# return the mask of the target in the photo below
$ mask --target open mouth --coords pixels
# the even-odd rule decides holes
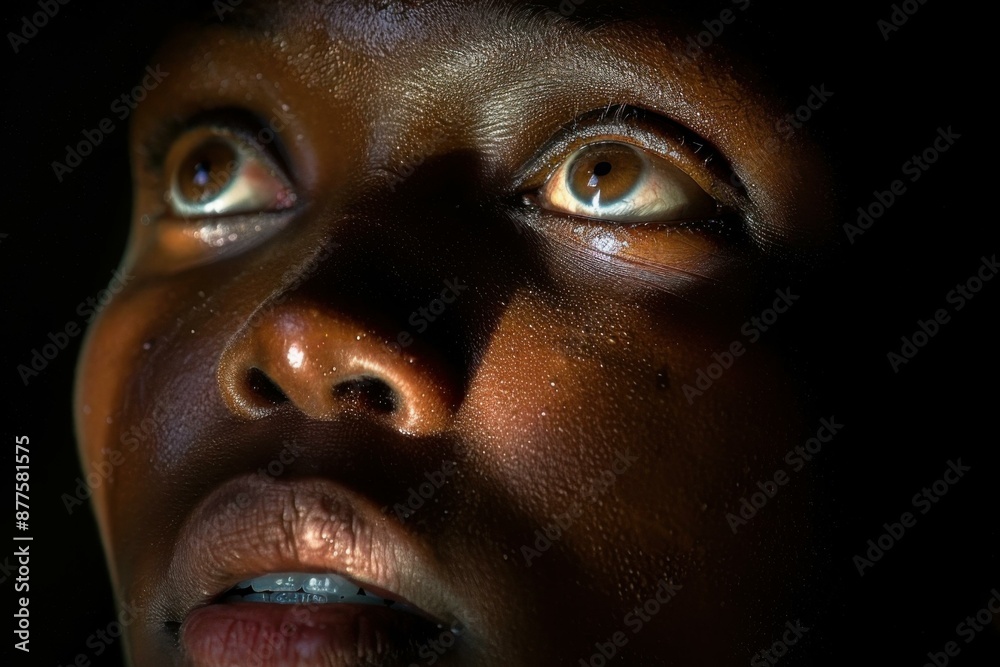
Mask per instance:
[[[178,638],[185,665],[201,667],[231,667],[249,665],[260,667],[371,667],[423,663],[422,653],[433,640],[449,633],[454,644],[461,627],[452,611],[455,603],[427,550],[355,495],[324,480],[279,484],[242,479],[223,485],[196,509],[181,536],[162,594],[169,618],[180,620]],[[233,506],[234,497],[247,499]]]
[[[420,650],[437,635],[451,630],[422,610],[410,604],[393,599],[392,594],[374,590],[336,573],[279,572],[266,574],[242,581],[219,596],[216,602],[192,611],[183,624],[182,637],[192,663],[200,666],[257,665],[269,667],[408,665],[418,658]]]
[[[380,606],[413,613],[420,613],[416,608],[376,594],[371,589],[367,590],[362,585],[335,573],[318,574],[295,572],[285,572],[262,575],[239,583],[223,595],[222,602],[260,602],[280,604],[355,604]]]

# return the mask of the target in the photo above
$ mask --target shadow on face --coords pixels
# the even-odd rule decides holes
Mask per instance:
[[[780,540],[755,539],[740,497],[758,492],[744,487],[811,435],[827,442],[837,426],[813,421],[770,329],[779,319],[794,317],[800,268],[831,241],[830,180],[820,155],[766,83],[705,30],[727,30],[753,10],[744,2],[707,15],[630,5],[626,11],[596,1],[538,6],[493,2],[245,4],[181,29],[154,60],[159,79],[135,114],[131,140],[135,194],[134,221],[122,268],[132,279],[92,326],[79,370],[76,409],[82,456],[89,461],[120,456],[119,474],[94,497],[119,596],[138,609],[128,640],[135,664],[299,664],[596,665],[616,654],[630,664],[728,664],[743,657],[750,634],[785,618],[784,598],[801,594],[814,540],[807,485],[788,488],[797,501],[768,509],[769,520],[790,528]],[[775,600],[761,615],[760,598]]]

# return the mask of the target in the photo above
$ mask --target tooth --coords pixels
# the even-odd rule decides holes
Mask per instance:
[[[307,592],[328,594],[332,596],[336,596],[353,586],[349,581],[342,577],[335,574],[323,574],[321,575],[310,575],[304,578],[303,583],[303,590]]]
[[[283,604],[323,604],[328,602],[327,596],[319,594],[300,592],[290,592],[284,591],[271,594],[271,602]]]
[[[268,575],[264,575],[253,579],[249,582],[252,589],[257,592],[272,591],[295,591],[300,589],[302,584],[303,575],[295,573],[276,573]]]
[[[301,589],[303,580],[305,576],[298,573],[287,573],[275,576],[275,587],[271,590],[280,591],[295,591]]]
[[[250,588],[253,592],[241,597],[243,601],[285,604],[322,604],[343,603],[388,606],[396,605],[394,601],[371,594],[344,577],[333,573],[316,574],[310,573],[283,572],[268,574],[240,582],[237,588]],[[407,609],[406,605],[398,605],[399,609]]]

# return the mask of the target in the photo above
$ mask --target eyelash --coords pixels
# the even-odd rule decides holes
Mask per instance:
[[[239,254],[264,242],[287,226],[304,203],[295,199],[300,189],[277,134],[266,142],[257,140],[256,135],[265,126],[254,114],[244,110],[223,109],[200,113],[182,122],[166,123],[147,135],[135,154],[136,162],[149,193],[156,192],[146,213],[137,216],[144,229],[141,244],[149,253],[143,256],[146,268],[152,272],[172,272]],[[282,207],[271,210],[228,210],[213,213],[208,202],[204,211],[177,205],[179,200],[176,180],[188,157],[213,138],[230,146],[240,165],[231,173],[245,187],[255,192],[248,168],[269,168],[285,182],[289,197]],[[220,197],[225,190],[220,187]]]
[[[231,134],[241,137],[247,144],[264,148],[267,154],[294,182],[293,173],[289,168],[289,157],[278,133],[270,129],[265,118],[247,109],[227,107],[200,112],[181,121],[174,120],[161,125],[142,142],[141,151],[144,167],[148,170],[162,174],[165,167],[166,159],[177,140],[189,132],[202,128],[217,128],[224,134]],[[267,140],[260,140],[259,135],[265,130],[269,130],[272,138]]]
[[[711,144],[681,125],[656,113],[628,105],[620,105],[596,110],[579,116],[567,124],[513,176],[512,187],[516,205],[532,211],[531,218],[559,214],[549,210],[543,210],[532,198],[563,161],[582,147],[602,141],[618,141],[648,152],[674,165],[692,179],[719,204],[718,213],[710,219],[685,221],[662,226],[676,230],[700,230],[738,244],[747,231],[750,218],[741,204],[748,199],[741,185],[729,182],[727,175],[733,173],[727,161]],[[203,113],[164,129],[147,140],[145,154],[147,166],[155,169],[161,183],[167,183],[168,191],[173,174],[165,174],[166,160],[175,142],[187,133],[202,129],[218,128],[220,136],[228,135],[237,137],[283,173],[294,192],[299,189],[295,173],[283,151],[280,136],[264,144],[253,139],[255,131],[264,127],[260,119],[248,111],[225,109]],[[192,217],[202,227],[239,222],[220,216]],[[652,230],[657,224],[634,223]]]
[[[187,141],[189,150],[181,154],[180,162],[168,164],[170,201],[175,215],[185,219],[218,218],[279,211],[294,207],[297,192],[290,180],[290,170],[282,166],[266,147],[245,132],[209,126],[195,129],[184,135],[180,141]],[[189,203],[191,198],[180,192],[187,179],[182,167],[212,164],[214,158],[209,156],[209,149],[213,144],[217,150],[230,153],[231,158],[224,168],[210,170],[200,184],[212,196],[199,203]],[[231,188],[241,189],[246,197],[266,198],[268,186],[272,190],[271,195],[279,205],[275,208],[259,209],[252,207],[244,210],[232,205],[228,211],[216,210],[199,211],[199,207],[224,197]],[[203,158],[195,165],[189,163],[194,156]],[[256,186],[250,181],[255,174],[259,180]],[[270,173],[261,173],[262,169]]]
[[[559,163],[587,141],[603,137],[610,140],[621,140],[675,162],[680,168],[697,163],[713,180],[705,189],[713,197],[720,191],[737,197],[746,192],[728,162],[714,146],[687,128],[657,113],[633,105],[619,104],[582,114],[560,128],[557,134],[513,177],[513,190],[523,195],[538,178],[538,172],[550,173]],[[166,157],[175,141],[184,134],[199,127],[217,126],[231,133],[246,137],[249,144],[262,146],[295,185],[294,171],[289,169],[288,155],[283,149],[280,136],[266,143],[251,140],[255,133],[266,127],[264,120],[248,110],[227,108],[202,112],[183,121],[164,124],[146,138],[139,153],[146,169],[162,175]],[[705,185],[696,175],[688,173],[699,183]]]
[[[723,198],[725,204],[739,198],[743,186],[731,183],[732,168],[722,154],[708,142],[686,128],[659,114],[632,105],[617,105],[584,114],[563,127],[515,177],[515,192],[522,196],[533,189],[540,187],[541,183],[560,163],[585,144],[600,140],[625,142],[655,154],[674,164],[701,185],[710,196]]]

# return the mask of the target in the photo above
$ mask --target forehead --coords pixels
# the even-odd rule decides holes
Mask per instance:
[[[487,53],[501,50],[510,56],[530,45],[535,52],[546,43],[552,46],[580,39],[583,35],[635,19],[643,3],[614,4],[601,0],[563,0],[538,3],[509,0],[328,0],[317,2],[290,0],[274,3],[245,1],[235,6],[222,4],[218,10],[201,17],[204,27],[222,26],[247,38],[284,34],[308,34],[312,40],[325,42],[328,52],[391,59],[398,56],[412,56],[418,52],[444,52],[450,49],[480,48]]]
[[[712,16],[706,16],[705,3],[632,0],[544,0],[537,2],[518,0],[289,0],[271,2],[245,0],[237,6],[223,4],[207,17],[209,26],[223,26],[246,37],[305,34],[318,43],[323,43],[328,54],[357,55],[390,60],[436,55],[440,58],[453,50],[476,51],[508,62],[522,55],[534,59],[549,53],[557,53],[572,45],[617,44],[632,59],[642,59],[644,51],[683,52],[689,38],[705,28],[699,19],[717,20],[724,11],[733,23],[749,5],[749,0],[731,0],[722,9],[711,7]],[[715,62],[726,58],[726,45],[717,39],[710,51],[700,50],[698,58]],[[646,39],[642,44],[635,40],[637,35]]]
[[[244,2],[204,16],[199,29],[183,28],[165,51],[172,57],[195,60],[191,71],[214,74],[200,65],[216,63],[220,53],[240,51],[248,68],[265,53],[287,61],[286,73],[313,89],[361,88],[392,92],[394,102],[410,99],[441,104],[461,99],[491,98],[491,103],[506,105],[512,116],[521,104],[535,105],[547,91],[566,84],[584,86],[608,105],[636,102],[645,97],[657,111],[669,114],[710,97],[731,99],[738,96],[746,104],[762,104],[752,73],[717,44],[710,50],[700,49],[694,58],[685,52],[687,38],[693,34],[690,3],[628,2],[601,0],[547,0],[543,2],[520,2],[516,0],[352,0]],[[734,19],[738,10],[735,6],[725,8]],[[700,113],[692,111],[695,131]],[[226,72],[216,72],[224,83]]]
[[[232,3],[216,10],[211,18],[252,30],[312,24],[317,27],[323,26],[374,45],[387,46],[402,39],[412,39],[421,35],[441,38],[477,31],[511,33],[512,27],[541,30],[555,22],[577,25],[586,29],[623,21],[642,22],[649,28],[651,20],[663,27],[691,20],[705,12],[704,3],[690,2],[662,2],[638,0],[323,0],[312,2],[285,0],[280,2],[244,1],[237,6]],[[734,3],[750,4],[744,0],[730,0]]]

